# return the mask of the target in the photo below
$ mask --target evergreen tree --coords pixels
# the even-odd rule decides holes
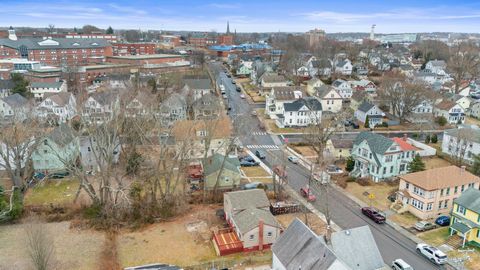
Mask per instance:
[[[18,93],[19,94],[27,98],[29,97],[31,93],[29,92],[27,87],[28,87],[29,82],[20,74],[18,73],[12,73],[11,76],[13,83],[14,81],[14,86],[12,90],[12,94]]]
[[[425,164],[422,160],[419,154],[418,153],[410,163],[409,166],[409,171],[411,172],[415,172],[424,171],[425,169]]]
[[[110,26],[109,26],[106,31],[106,34],[111,34],[109,35],[114,34],[114,31],[112,27]]]
[[[425,143],[428,144],[431,142],[431,138],[430,135],[427,135],[425,138]]]
[[[367,114],[365,121],[364,127],[366,128],[370,128],[369,123],[369,117]]]
[[[345,166],[346,171],[350,172],[353,171],[355,165],[355,161],[354,160],[351,156],[347,158],[346,163],[346,168]]]
[[[478,155],[474,155],[473,160],[472,173],[478,176],[480,176],[480,154]]]
[[[435,134],[434,133],[431,137],[431,143],[437,143],[438,141],[438,136]]]

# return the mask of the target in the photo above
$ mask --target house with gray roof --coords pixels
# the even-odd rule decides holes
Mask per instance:
[[[185,77],[183,80],[184,84],[184,86],[183,91],[194,100],[198,100],[199,99],[203,96],[209,93],[212,93],[214,89],[213,88],[211,84],[211,82],[209,78],[200,77],[200,78]]]
[[[77,106],[75,97],[72,93],[66,92],[61,92],[54,94],[45,94],[44,99],[35,109],[35,115],[40,118],[57,123],[62,123],[66,122],[70,120],[77,115]]]
[[[336,257],[352,269],[359,270],[371,270],[390,269],[385,263],[378,248],[370,228],[367,226],[358,227],[346,230],[331,233],[331,247]]]
[[[283,75],[279,75],[275,73],[270,72],[266,72],[259,78],[260,80],[260,86],[264,88],[281,87],[285,87],[289,85],[288,81]]]
[[[350,60],[348,59],[338,59],[340,60],[336,60],[334,64],[335,64],[335,73],[338,73],[344,75],[350,75],[352,74],[353,66]]]
[[[173,93],[160,104],[160,110],[159,108],[160,115],[160,119],[162,126],[171,127],[175,122],[179,120],[183,120],[187,119],[187,102],[184,96],[177,93]]]
[[[364,131],[357,135],[354,141],[351,155],[355,162],[355,166],[350,175],[354,177],[369,177],[376,182],[403,174],[408,173],[408,165],[413,159],[416,153],[415,148],[413,148],[402,139],[391,139],[379,134]]]
[[[454,158],[458,158],[469,164],[473,164],[475,155],[480,155],[480,127],[476,125],[459,125],[458,128],[450,129],[445,130],[443,134],[442,147],[442,152]]]
[[[14,84],[13,80],[4,80],[0,79],[0,98],[2,98],[6,97],[11,94],[12,89],[15,87],[15,82]]]
[[[33,169],[38,172],[43,172],[47,174],[55,172],[67,172],[69,164],[75,162],[79,156],[79,139],[74,130],[66,124],[61,124],[39,142],[35,150],[32,154]]]
[[[452,219],[450,226],[450,235],[456,234],[463,238],[462,247],[467,243],[477,246],[480,245],[480,226],[479,222],[480,212],[480,191],[474,187],[470,187],[463,192],[458,198],[454,199],[451,213]]]
[[[195,120],[208,119],[213,120],[211,119],[216,119],[221,116],[222,110],[222,105],[219,97],[218,97],[212,93],[207,93],[198,99],[194,101],[192,105],[193,117]]]
[[[301,221],[299,219],[295,219],[272,246],[272,270],[295,270],[299,269],[306,270],[348,270],[352,269],[342,262],[326,244],[322,236],[317,235]]]
[[[225,156],[218,153],[214,153],[210,158],[209,156],[203,165],[204,169],[204,189],[209,190],[231,190],[236,188],[240,186],[241,174],[240,169],[240,164],[239,159],[235,157]]]
[[[87,121],[91,123],[95,123],[99,124],[104,122],[112,118],[118,112],[120,104],[120,100],[119,95],[116,91],[103,91],[101,92],[96,92],[89,96],[83,105],[82,112],[82,117]]]
[[[305,91],[303,87],[291,86],[286,87],[272,87],[271,91],[266,94],[265,113],[272,119],[276,119],[278,114],[283,114],[283,108],[284,110],[283,103],[291,103],[300,98],[305,97]]]
[[[39,100],[43,99],[46,93],[55,94],[62,92],[67,92],[67,83],[65,81],[61,81],[57,82],[31,82],[28,88],[35,98]]]
[[[269,208],[270,204],[264,190],[260,189],[253,189],[251,190],[246,190],[230,192],[224,194],[224,210],[226,220],[241,242],[243,246],[243,250],[256,250],[260,248],[268,248],[273,244],[280,235],[282,228],[276,219],[271,213]]]
[[[355,119],[364,124],[365,124],[367,120],[368,115],[369,127],[372,128],[382,123],[382,120],[385,115],[385,113],[381,110],[374,104],[367,101],[363,101],[358,107],[354,114]]]
[[[273,66],[269,63],[264,62],[260,60],[256,60],[253,64],[252,66],[252,70],[250,74],[250,78],[255,85],[257,85],[260,83],[260,79],[264,73],[272,73],[273,71]]]
[[[338,79],[332,82],[332,87],[335,88],[342,97],[344,99],[350,99],[353,94],[353,90],[349,82],[341,79]]]
[[[30,111],[30,103],[26,98],[16,92],[15,94],[0,99],[0,114],[3,119],[9,120],[22,121],[26,119],[28,114]]]
[[[315,97],[304,97],[296,100],[290,103],[283,103],[283,114],[277,114],[276,125],[281,128],[288,127],[303,127],[317,124],[321,122],[322,114],[322,105],[320,101]]]
[[[313,96],[317,97],[320,101],[322,105],[322,109],[325,111],[329,111],[330,112],[335,113],[339,112],[342,108],[343,99],[341,95],[339,94],[337,90],[330,86],[324,85],[315,88],[315,95]]]

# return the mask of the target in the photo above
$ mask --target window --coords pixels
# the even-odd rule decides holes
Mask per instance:
[[[433,206],[433,203],[428,203],[426,209],[426,211],[431,211]]]
[[[464,191],[465,185],[462,185],[461,188],[461,192],[463,192]]]
[[[407,182],[405,186],[405,187],[408,191],[409,187],[409,183]]]
[[[410,154],[410,152],[407,152],[406,155],[407,158],[409,158]]]
[[[405,164],[401,164],[400,166],[400,170],[401,172],[405,170]]]
[[[454,190],[454,194],[457,194],[458,190],[458,186],[455,186]]]
[[[422,189],[416,186],[414,186],[413,191],[414,195],[415,194],[423,197],[425,193],[426,192]]]
[[[438,209],[442,209],[442,207],[443,201],[439,201]]]
[[[272,236],[272,232],[268,232],[267,235],[269,237],[271,237]]]
[[[450,200],[445,200],[444,203],[444,208],[447,208],[448,206],[448,201]]]
[[[412,199],[412,203],[411,205],[420,210],[423,210],[423,202],[417,200],[413,198]]]
[[[394,167],[392,165],[390,168],[390,173],[394,173],[393,172]]]
[[[466,210],[463,206],[459,205],[457,205],[457,212],[463,214],[461,215],[465,215],[466,211]]]
[[[450,193],[450,188],[448,187],[446,191],[446,192],[447,197]]]
[[[48,152],[45,148],[44,153],[45,154],[49,153]]]
[[[391,155],[389,155],[385,157],[385,162],[391,162],[393,160],[393,156]]]
[[[254,235],[252,234],[253,235],[249,235],[249,239],[252,240],[254,239]]]
[[[441,189],[440,194],[440,196],[443,196],[444,190],[445,189]]]
[[[383,170],[383,174],[386,174],[386,167],[384,167]]]

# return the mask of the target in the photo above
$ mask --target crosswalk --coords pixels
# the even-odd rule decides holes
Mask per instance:
[[[279,149],[279,146],[277,145],[247,145],[247,148],[252,149]]]
[[[260,136],[264,135],[268,135],[268,133],[266,132],[254,132],[251,134]]]

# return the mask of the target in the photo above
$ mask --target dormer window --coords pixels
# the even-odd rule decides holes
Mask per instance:
[[[98,46],[99,44],[95,42],[90,44],[93,46]]]
[[[79,46],[80,44],[76,42],[71,45],[73,46]]]

